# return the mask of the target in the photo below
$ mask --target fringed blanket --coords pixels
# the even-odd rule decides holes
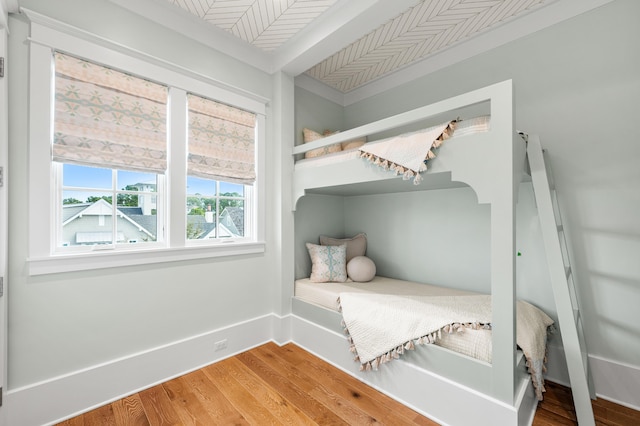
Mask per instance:
[[[394,172],[398,175],[402,175],[404,180],[414,179],[414,184],[419,184],[423,178],[419,174],[427,169],[426,160],[436,157],[432,149],[439,147],[444,140],[449,138],[454,129],[455,121],[449,121],[440,125],[423,130],[399,136],[377,143],[366,144],[360,147],[360,156],[367,159],[374,164]]]
[[[424,344],[435,343],[445,333],[463,332],[468,328],[491,328],[491,297],[483,295],[455,296],[401,296],[377,294],[351,293],[340,293],[339,304],[343,317],[343,326],[351,344],[350,350],[355,354],[355,360],[361,362],[361,370],[377,369],[379,365],[400,357],[407,350],[413,350],[416,344]],[[538,308],[519,300],[517,306],[516,339],[526,358],[529,370],[532,375],[537,397],[541,400],[544,389],[543,373],[545,369],[546,341],[548,329],[554,321]]]

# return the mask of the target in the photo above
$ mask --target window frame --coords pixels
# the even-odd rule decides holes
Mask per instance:
[[[266,107],[268,99],[227,85],[179,66],[127,48],[81,30],[32,12],[27,12],[31,25],[29,77],[29,253],[28,263],[30,275],[34,275],[225,256],[261,253],[265,251],[265,169]],[[168,133],[167,156],[170,164],[165,175],[165,223],[164,242],[152,246],[135,244],[112,246],[86,251],[61,253],[57,248],[55,221],[59,218],[55,210],[58,184],[54,163],[51,158],[54,89],[53,50],[66,53],[169,86]],[[250,238],[212,239],[205,242],[186,239],[186,158],[188,138],[187,93],[192,93],[256,113],[256,181],[246,195],[247,207],[252,209],[247,225],[252,231]]]

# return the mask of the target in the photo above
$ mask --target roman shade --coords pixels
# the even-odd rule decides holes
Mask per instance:
[[[106,67],[61,53],[55,52],[55,103],[52,157],[54,161],[90,166],[149,172],[163,174],[167,166],[166,154],[167,148],[166,123],[168,90],[165,86]]]
[[[254,183],[256,178],[255,167],[255,140],[256,114],[195,95],[188,94],[188,123],[189,127],[188,136],[188,175],[209,179],[250,185]]]

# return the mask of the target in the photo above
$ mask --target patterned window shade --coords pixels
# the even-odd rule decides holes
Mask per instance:
[[[90,166],[150,172],[162,174],[166,171],[166,121],[168,89],[164,86],[80,59],[56,52],[55,57],[55,102],[53,156],[54,161]]]
[[[194,95],[188,95],[189,113],[189,136],[188,175],[204,178],[250,185],[255,182],[255,137],[256,115],[246,111]]]

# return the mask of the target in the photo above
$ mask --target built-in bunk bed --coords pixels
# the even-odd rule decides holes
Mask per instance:
[[[298,281],[292,301],[292,331],[293,341],[364,381],[443,424],[528,424],[535,409],[537,400],[522,352],[516,348],[516,278],[515,213],[519,184],[526,175],[525,164],[526,141],[514,129],[513,83],[505,81],[294,147],[293,204],[309,194],[352,195],[450,188],[467,185],[475,191],[478,203],[490,205],[490,327],[468,327],[482,333],[490,328],[491,356],[489,362],[433,344],[418,344],[443,341],[440,335],[423,336],[413,344],[408,342],[383,356],[363,364],[354,360],[350,337],[338,305],[331,306],[332,298],[345,292],[345,297],[358,292],[385,293],[394,293],[387,288],[396,280],[377,277],[369,283],[315,284],[320,293],[304,279]],[[377,150],[367,148],[377,143],[386,143],[397,135],[401,138],[414,137],[425,122],[432,131],[432,125],[442,122],[446,140],[433,142],[436,158],[425,157],[426,170],[412,170],[376,156]],[[301,159],[303,153],[366,137],[371,141],[361,147],[313,159]],[[442,287],[421,285],[433,294],[444,294]],[[296,251],[307,243],[296,236]],[[423,284],[398,282],[399,287]],[[376,135],[386,136],[382,142],[375,142]],[[382,300],[377,307],[383,309],[388,302]],[[448,294],[468,294],[451,290]],[[296,221],[302,220],[296,212]],[[412,286],[406,292],[413,294]],[[461,135],[456,135],[456,125]]]

